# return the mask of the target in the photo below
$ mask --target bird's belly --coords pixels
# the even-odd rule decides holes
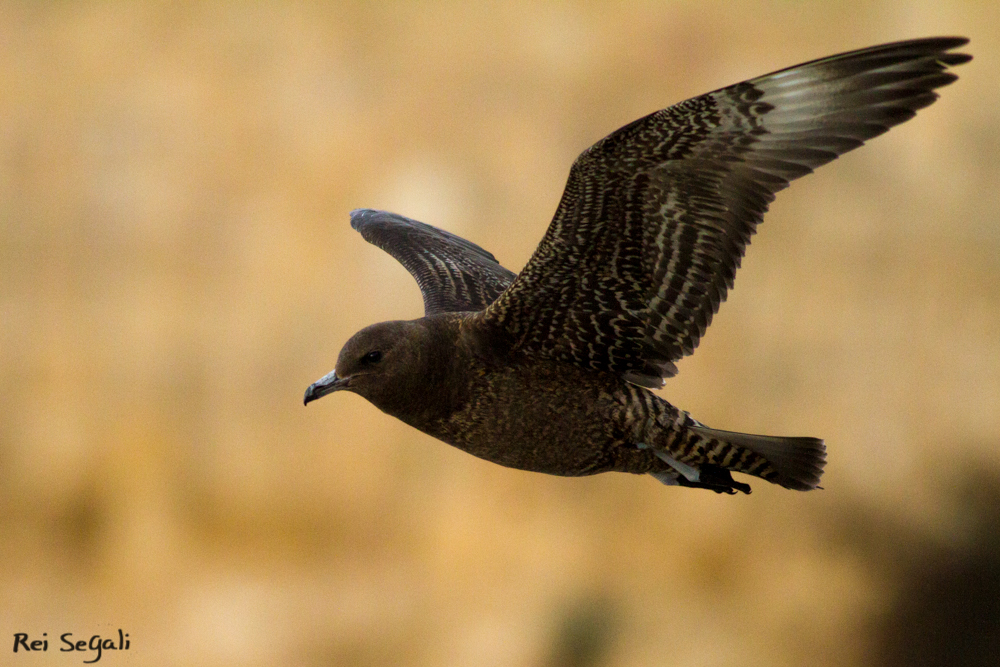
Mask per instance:
[[[515,370],[485,377],[484,381],[473,385],[469,401],[441,424],[441,432],[432,434],[471,454],[504,466],[550,474],[571,476],[586,475],[615,469],[623,447],[630,446],[627,438],[610,417],[612,397],[603,378],[586,372],[579,378],[567,378],[564,373],[539,372],[536,368],[531,371]]]

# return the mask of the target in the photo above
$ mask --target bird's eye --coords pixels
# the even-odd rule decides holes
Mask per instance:
[[[379,362],[382,358],[382,352],[377,350],[366,353],[362,358],[362,363],[369,364],[374,364]]]

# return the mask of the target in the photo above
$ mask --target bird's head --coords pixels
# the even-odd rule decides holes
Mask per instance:
[[[419,392],[419,380],[425,374],[427,331],[420,320],[382,322],[365,328],[353,335],[342,348],[333,371],[308,387],[304,399],[305,404],[338,390],[348,390],[362,396],[384,411],[393,412],[397,402],[414,391]]]

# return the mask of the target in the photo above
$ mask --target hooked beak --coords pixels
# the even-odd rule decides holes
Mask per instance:
[[[347,388],[350,378],[341,378],[333,371],[308,387],[305,393],[304,400],[304,406],[310,402],[318,399],[330,393]]]

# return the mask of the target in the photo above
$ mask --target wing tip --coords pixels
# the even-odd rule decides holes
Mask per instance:
[[[380,215],[385,216],[394,215],[381,210],[366,208],[358,208],[352,210],[349,215],[351,227],[357,231],[361,231],[362,227],[366,226],[370,223],[377,222],[376,217]]]
[[[399,214],[377,209],[359,208],[350,211],[350,223],[352,228],[361,233],[364,238],[370,242],[374,242],[366,232],[377,233],[376,230],[383,229],[387,230],[392,227],[407,230],[402,233],[406,236],[416,234],[434,238],[441,242],[460,246],[467,251],[477,254],[489,261],[499,265],[499,260],[491,253],[480,246],[464,238],[445,230],[434,226]]]

